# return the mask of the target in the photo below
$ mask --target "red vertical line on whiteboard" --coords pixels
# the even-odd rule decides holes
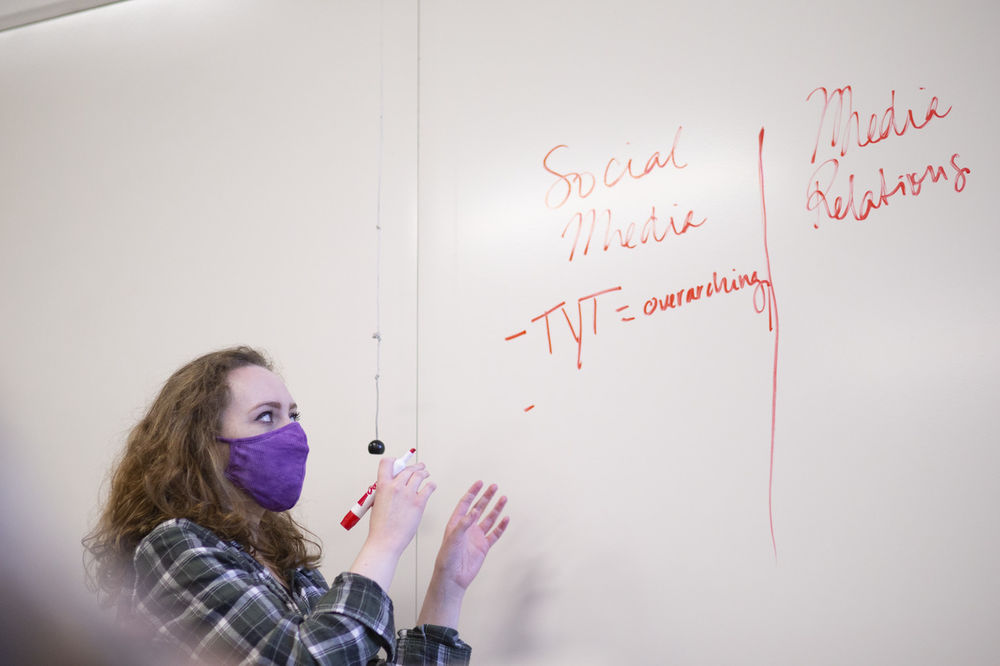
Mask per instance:
[[[758,168],[760,189],[764,252],[765,256],[770,307],[774,315],[774,345],[772,375],[771,423],[768,495],[768,504],[770,528],[772,543],[775,558],[777,562],[777,551],[774,525],[773,502],[773,489],[775,446],[777,378],[779,343],[779,328],[778,311],[774,291],[767,237],[767,219],[764,186],[763,152],[764,130],[762,126],[759,135]]]
[[[605,289],[587,296],[578,299],[578,305],[586,300],[592,299],[594,300],[593,307],[593,329],[595,336],[597,333],[597,297],[609,293],[621,290],[621,285],[613,288]],[[582,313],[581,315],[581,336],[582,334]]]
[[[577,365],[578,370],[582,368],[582,362],[581,358],[582,354],[582,339],[583,335],[582,318],[582,299],[578,303],[578,320],[580,328],[578,335],[569,316],[566,312],[565,308],[561,309],[564,316],[571,331],[571,334],[578,346]]]
[[[564,301],[542,314],[532,319],[531,322],[533,323],[543,318],[545,319],[547,339],[548,341],[548,347],[550,355],[553,353],[550,328],[548,316],[558,309],[562,308],[567,303]]]

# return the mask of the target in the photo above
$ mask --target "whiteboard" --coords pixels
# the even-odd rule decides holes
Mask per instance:
[[[349,565],[365,534],[336,525],[344,509],[371,480],[377,264],[381,264],[381,434],[392,453],[414,443],[440,486],[391,589],[399,627],[412,624],[453,499],[477,476],[498,482],[511,499],[512,524],[466,598],[460,629],[480,664],[991,664],[1000,656],[996,437],[990,430],[1000,375],[1000,307],[990,280],[1000,246],[991,191],[997,174],[996,7],[986,2],[808,5],[521,2],[190,2],[143,0],[0,33],[0,198],[1,440],[13,511],[2,526],[25,544],[24,569],[44,558],[67,578],[51,596],[79,587],[79,538],[94,519],[102,480],[128,430],[170,371],[208,349],[245,342],[270,350],[304,413],[312,454],[299,516],[323,540],[328,578]],[[383,229],[380,251],[374,228],[379,205]]]
[[[998,46],[985,30],[998,19],[995,5],[916,3],[502,3],[432,2],[421,8],[419,251],[419,436],[449,476],[486,467],[511,493],[513,524],[470,599],[463,620],[485,664],[876,664],[994,663],[1000,650],[992,625],[998,617],[996,438],[991,416],[998,393],[998,301],[990,285],[1000,243],[992,192],[999,135],[990,110],[997,100]],[[422,540],[419,576],[427,580],[434,540]]]

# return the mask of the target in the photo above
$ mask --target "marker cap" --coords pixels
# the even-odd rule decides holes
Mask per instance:
[[[359,521],[360,517],[352,511],[349,511],[342,520],[341,523],[344,528],[349,530],[355,526]]]

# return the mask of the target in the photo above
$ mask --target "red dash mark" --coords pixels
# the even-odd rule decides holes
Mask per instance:
[[[519,332],[509,336],[505,337],[505,341],[509,341],[519,337],[525,335],[527,331],[523,330]]]
[[[528,412],[534,409],[536,405],[532,404],[524,408],[524,412]]]
[[[779,342],[779,335],[778,314],[772,276],[767,237],[767,219],[764,186],[763,152],[764,128],[761,128],[759,135],[758,170],[761,198],[761,208],[764,249],[770,302],[773,315],[774,344],[772,378],[771,428],[768,497],[769,517],[773,551],[777,562],[777,551],[774,527],[773,504],[773,487],[777,384],[777,377]]]

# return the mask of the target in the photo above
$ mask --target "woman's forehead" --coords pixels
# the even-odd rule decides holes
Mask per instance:
[[[275,401],[286,403],[292,402],[291,396],[282,379],[277,375],[266,368],[254,365],[238,367],[230,372],[228,378],[233,403]]]

